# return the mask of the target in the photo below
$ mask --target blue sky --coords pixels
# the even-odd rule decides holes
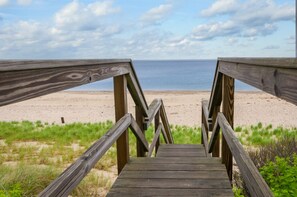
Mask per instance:
[[[72,1],[58,0],[0,0],[0,59],[48,59],[99,58],[166,59],[214,59],[218,57],[293,57],[295,53],[295,0],[289,0],[97,0],[76,0]]]

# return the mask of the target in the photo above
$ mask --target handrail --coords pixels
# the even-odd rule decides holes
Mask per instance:
[[[67,89],[117,76],[128,74],[127,78],[128,88],[135,103],[140,106],[144,115],[147,116],[147,112],[148,106],[135,72],[131,60],[24,60],[26,61],[18,60],[15,61],[11,60],[0,61],[0,106],[10,104],[29,99]]]
[[[145,153],[155,148],[156,152],[159,145],[159,136],[161,131],[166,143],[173,143],[170,127],[162,100],[160,99],[155,100],[155,104],[148,106],[135,71],[131,60],[32,60],[8,60],[4,61],[0,61],[0,106],[6,105],[29,99],[67,89],[81,85],[109,78],[114,78],[114,88],[116,119],[116,124],[101,138],[96,142],[78,159],[44,190],[39,196],[66,196],[69,192],[75,188],[102,156],[115,142],[117,142],[118,170],[119,174],[126,163],[129,162],[129,141],[127,130],[128,126],[137,138],[137,156],[145,156]],[[155,142],[149,146],[144,134],[146,126],[155,118],[155,127],[161,127],[161,130],[156,133],[155,138]],[[136,106],[136,121],[127,110],[127,93],[126,89],[128,89]]]
[[[134,134],[143,144],[147,151],[149,150],[148,143],[146,140],[144,135],[139,128],[135,120],[131,114],[126,114],[103,136],[97,141],[78,159],[69,167],[56,179],[39,194],[39,196],[67,196],[80,182],[89,172],[106,152],[116,141],[129,126]]]
[[[211,140],[209,144],[209,153],[212,153],[212,148],[216,141],[221,127],[222,128],[222,132],[238,166],[239,170],[242,172],[242,176],[251,195],[252,196],[261,196],[266,197],[270,196],[272,197],[273,195],[269,187],[263,178],[250,158],[246,152],[236,136],[234,131],[226,119],[223,113],[219,112],[212,136]]]
[[[260,89],[294,104],[297,105],[297,62],[296,58],[218,58],[216,70],[214,77],[210,99],[208,107],[206,109],[206,101],[202,101],[202,127],[201,131],[202,137],[201,141],[209,152],[214,157],[219,157],[221,152],[222,163],[225,163],[230,180],[232,180],[233,155],[237,162],[250,193],[254,196],[272,196],[271,191],[245,152],[242,146],[235,136],[233,131],[234,107],[234,79],[236,79]],[[221,127],[223,131],[222,141],[219,140],[220,137],[219,132]],[[213,131],[209,143],[208,132]],[[223,113],[219,113],[221,108]]]

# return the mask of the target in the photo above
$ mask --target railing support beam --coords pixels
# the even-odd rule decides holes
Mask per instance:
[[[128,112],[127,107],[127,83],[125,75],[121,75],[121,76],[114,77],[114,92],[115,112],[115,120],[116,122],[120,119]],[[118,174],[121,174],[120,173],[129,160],[129,141],[128,130],[127,130],[123,132],[123,133],[118,139],[116,144],[117,146],[117,158]]]
[[[157,132],[160,122],[160,111],[159,109],[155,116],[154,121],[155,130],[155,134],[156,136]],[[155,149],[155,155],[157,155],[157,153],[160,143],[160,137],[158,137],[156,142]]]
[[[136,105],[135,108],[136,121],[139,127],[142,131],[145,136],[144,127],[144,117],[142,112],[141,107]],[[145,157],[145,152],[144,147],[141,141],[137,140],[137,157]]]
[[[212,154],[212,157],[220,157],[220,136],[217,136],[217,139],[214,146]],[[220,111],[220,106],[216,106],[213,108],[212,123],[214,125],[217,119],[218,112]],[[214,128],[212,128],[213,133],[214,132]]]
[[[234,118],[234,78],[232,78],[226,75],[223,75],[223,83],[222,96],[223,94],[222,101],[222,112],[225,116],[228,122],[232,128],[233,130]],[[233,164],[233,157],[229,147],[224,136],[222,136],[222,163],[224,163],[230,180],[232,180]]]

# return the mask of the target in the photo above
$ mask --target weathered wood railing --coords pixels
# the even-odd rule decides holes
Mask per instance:
[[[113,77],[114,81],[115,116],[116,124],[101,138],[93,144],[90,148],[43,191],[38,196],[67,196],[81,181],[109,148],[116,142],[117,146],[117,158],[118,174],[123,168],[129,161],[129,141],[127,128],[130,128],[137,139],[137,157],[151,156],[154,149],[158,150],[160,134],[162,132],[165,143],[174,143],[163,103],[161,99],[156,99],[148,106],[135,72],[131,60],[47,60],[45,61],[0,61],[0,106],[6,105],[29,99],[93,82]],[[155,136],[150,146],[145,137],[145,131],[154,118],[155,120]],[[134,101],[136,110],[135,112],[136,120],[128,113],[127,100],[127,89],[128,89]]]
[[[251,59],[245,58],[235,59],[219,58],[218,61],[209,102],[207,101],[202,101],[202,138],[201,143],[203,143],[207,151],[214,157],[221,157],[226,167],[230,180],[232,180],[233,162],[233,156],[249,191],[252,196],[272,196],[272,193],[248,155],[234,134],[233,128],[234,116],[234,79],[238,79],[246,83],[278,97],[286,100],[296,105],[297,103],[297,60],[292,58],[282,59],[271,58]],[[209,131],[213,131],[210,140],[208,136]],[[221,142],[219,132],[222,128],[222,139]],[[218,111],[222,108],[222,113]]]

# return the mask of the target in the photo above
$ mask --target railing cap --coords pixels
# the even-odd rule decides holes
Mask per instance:
[[[65,67],[83,66],[92,65],[112,64],[117,63],[130,63],[133,61],[130,59],[73,59],[69,60],[65,59],[66,60],[0,60],[0,72],[9,71],[25,70],[40,69],[50,68]]]
[[[270,67],[287,68],[297,68],[297,58],[218,58],[218,61],[229,62],[241,64],[259,65],[264,66]]]

